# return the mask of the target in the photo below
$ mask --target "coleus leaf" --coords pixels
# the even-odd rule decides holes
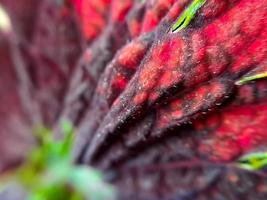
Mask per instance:
[[[131,48],[124,52],[130,56],[123,60],[125,65],[117,61],[123,51],[118,51],[117,42],[110,42],[105,49],[94,54],[98,58],[106,59],[109,55],[113,63],[109,69],[111,73],[104,73],[105,81],[100,77],[100,73],[93,71],[107,67],[100,62],[90,62],[93,51],[88,50],[85,54],[88,66],[83,68],[78,75],[85,81],[77,83],[78,87],[69,93],[70,99],[86,85],[85,93],[76,99],[74,104],[64,105],[72,110],[79,109],[78,118],[84,118],[83,124],[96,125],[93,129],[85,127],[84,131],[94,138],[93,142],[86,140],[86,147],[90,147],[98,141],[100,145],[91,150],[91,157],[90,164],[96,164],[115,163],[114,167],[126,168],[135,161],[139,166],[131,172],[130,177],[123,171],[117,175],[122,177],[121,191],[125,192],[133,186],[133,197],[140,196],[145,193],[151,195],[156,198],[142,198],[144,199],[165,199],[169,195],[178,199],[199,199],[216,199],[241,199],[264,199],[266,180],[260,178],[256,180],[248,171],[238,169],[232,173],[224,166],[211,170],[211,165],[217,165],[213,162],[203,166],[199,172],[204,173],[204,177],[189,168],[195,168],[197,162],[190,160],[197,152],[195,140],[206,142],[206,146],[214,148],[214,154],[228,155],[225,151],[232,152],[239,146],[233,145],[226,149],[225,143],[243,136],[243,132],[234,138],[232,133],[240,133],[245,122],[226,124],[232,121],[241,119],[247,109],[232,109],[228,119],[219,118],[219,122],[214,128],[209,120],[204,126],[204,132],[214,131],[220,136],[225,136],[225,141],[218,140],[218,144],[224,148],[219,149],[212,139],[212,135],[199,134],[193,121],[200,116],[209,119],[210,113],[209,109],[222,110],[226,109],[225,105],[235,102],[235,106],[243,103],[242,100],[238,102],[232,101],[236,96],[236,89],[250,90],[246,93],[249,99],[262,99],[264,95],[263,89],[256,93],[254,87],[247,89],[251,84],[236,88],[235,81],[266,59],[266,41],[265,10],[266,1],[244,0],[235,1],[221,0],[207,0],[207,4],[200,10],[200,14],[189,29],[184,29],[184,34],[166,33],[161,28],[165,26],[171,28],[169,24],[175,16],[167,19],[162,27],[158,26],[159,32],[156,33],[152,47],[147,49],[148,54],[130,69],[128,64],[132,63]],[[56,183],[68,174],[76,174],[69,165],[67,153],[70,145],[67,141],[65,150],[61,151],[62,143],[56,143],[50,142],[38,155],[42,156],[54,151],[56,156],[62,155],[62,162],[53,164],[56,159],[50,158],[48,174],[53,174],[51,181]],[[84,179],[77,181],[87,187],[89,177],[82,172],[77,172],[77,176]],[[242,139],[244,147],[253,134],[249,128]],[[92,92],[87,91],[95,91],[96,81],[100,84],[95,93],[95,103],[88,106]],[[265,117],[255,119],[249,114],[248,118],[256,121],[263,130]],[[165,137],[171,141],[166,144],[166,149],[160,145],[156,146],[155,143],[161,143]],[[94,44],[99,50],[107,40],[98,41]],[[39,190],[53,194],[51,185]],[[230,128],[235,128],[235,131],[216,131],[220,128]],[[263,109],[253,104],[259,117]],[[201,165],[203,160],[210,158],[206,154],[199,156]],[[192,144],[185,143],[183,139],[190,135]],[[167,134],[170,130],[176,137],[176,142]],[[151,154],[140,153],[145,148],[151,150]],[[125,36],[127,31],[119,31],[118,37]],[[180,165],[187,170],[171,170]],[[146,172],[146,168],[157,169],[150,174]],[[118,26],[107,25],[109,31]],[[141,155],[145,155],[139,161],[133,160]],[[185,17],[180,26],[189,21]],[[83,115],[90,109],[91,115]],[[187,123],[192,133],[187,132]],[[120,4],[112,8],[116,11]],[[254,130],[259,127],[253,123]],[[179,4],[184,0],[174,1]],[[116,15],[116,19],[120,19],[120,15]],[[95,82],[90,86],[92,78]],[[55,148],[49,150],[54,143]],[[178,9],[172,14],[178,14]],[[93,119],[95,115],[101,117]],[[103,140],[94,139],[103,137]],[[108,31],[107,35],[113,37]],[[95,181],[95,176],[90,178]],[[94,109],[97,105],[96,114]],[[182,135],[183,129],[186,134]],[[164,3],[168,1],[160,0]],[[242,172],[242,176],[237,175]],[[228,100],[224,101],[229,96]]]
[[[177,96],[184,97],[189,90],[197,98],[198,87],[204,91],[207,88],[201,87],[209,82],[218,82],[213,86],[218,88],[216,93],[207,93],[206,97],[210,97],[210,101],[206,102],[201,99],[190,101],[181,101],[179,105],[181,109],[171,115],[173,123],[180,127],[181,122],[186,123],[194,119],[196,116],[209,111],[212,107],[222,104],[235,86],[234,83],[241,75],[243,71],[250,71],[258,65],[262,65],[266,59],[265,51],[266,43],[266,30],[262,25],[262,20],[267,11],[263,9],[265,2],[248,0],[236,1],[230,6],[225,2],[223,10],[219,9],[217,14],[207,18],[203,23],[197,25],[187,32],[186,36],[177,33],[171,34],[167,34],[154,44],[149,53],[143,61],[122,94],[118,97],[101,123],[93,138],[90,142],[84,155],[84,162],[92,162],[97,159],[100,153],[105,152],[107,140],[125,135],[123,128],[127,126],[132,119],[136,121],[152,112],[157,108],[166,106],[168,111],[172,109],[170,101]],[[233,24],[238,22],[240,28],[245,28],[242,24],[247,26],[244,31],[255,30],[259,30],[257,37],[253,41],[245,34],[239,35],[239,32],[229,33],[223,30],[231,29]],[[255,6],[257,6],[257,12],[254,24],[248,23],[251,19],[250,15]],[[213,8],[218,3],[213,1],[207,7],[203,7],[202,12]],[[163,133],[169,128],[172,128],[172,123],[166,123],[167,126],[158,132]],[[190,118],[187,114],[195,109]],[[239,42],[238,51],[235,44]],[[167,113],[162,112],[163,119]],[[231,54],[234,59],[229,59]],[[244,12],[238,12],[241,8]],[[225,19],[229,20],[225,24]],[[156,118],[160,115],[156,114]]]
[[[125,45],[120,49],[117,52],[102,74],[100,79],[104,81],[99,81],[94,94],[90,105],[92,109],[89,109],[85,115],[79,126],[77,142],[78,144],[75,155],[83,148],[83,144],[88,142],[89,140],[88,136],[92,137],[96,128],[98,127],[99,123],[107,112],[116,98],[121,94],[136,71],[141,62],[149,50],[157,34],[158,39],[163,35],[158,32],[167,32],[169,27],[174,20],[170,19],[172,18],[174,10],[177,17],[186,5],[187,5],[188,1],[180,2],[176,2],[170,5],[170,0],[166,1],[168,6],[172,6],[169,11],[165,16],[166,8],[161,6],[162,1],[157,0],[149,10],[145,10],[150,14],[153,9],[153,15],[157,16],[161,16],[155,25],[159,26],[151,32],[145,33],[152,28],[149,24],[149,17],[143,21],[143,30],[144,34]],[[103,104],[99,105],[100,100]],[[84,139],[85,136],[88,139]]]
[[[88,44],[94,41],[101,33],[104,29],[107,24],[108,19],[108,15],[110,11],[110,7],[111,1],[109,0],[105,1],[105,0],[72,0],[72,2],[79,17],[79,20],[83,34]]]
[[[118,49],[122,47],[126,43],[129,38],[128,31],[125,20],[128,12],[133,5],[134,0],[113,0],[111,6],[111,12],[109,13],[110,21],[103,31],[101,35],[87,48],[82,56],[80,61],[77,65],[71,80],[69,81],[71,82],[70,87],[65,97],[65,105],[61,114],[59,121],[63,119],[67,119],[71,121],[75,124],[79,121],[82,114],[87,107],[95,90],[96,85],[99,78],[101,74],[107,65],[112,59]],[[82,104],[82,106],[74,106],[77,104]]]

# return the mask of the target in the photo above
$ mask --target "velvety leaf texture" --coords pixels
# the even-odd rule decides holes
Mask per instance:
[[[239,159],[250,153],[267,152],[267,134],[267,0],[102,0],[21,0],[15,3],[11,0],[1,0],[0,3],[9,15],[12,25],[11,30],[5,31],[0,28],[0,122],[1,126],[0,135],[0,171],[4,171],[22,162],[28,150],[34,142],[30,134],[31,129],[41,124],[54,129],[55,137],[60,139],[60,125],[66,120],[71,122],[75,127],[73,159],[76,164],[90,165],[103,171],[107,181],[118,188],[119,199],[150,200],[206,200],[210,199],[223,200],[262,200],[267,199],[267,173],[264,165],[254,170],[248,166],[245,170],[238,163]],[[12,149],[15,144],[16,150]]]

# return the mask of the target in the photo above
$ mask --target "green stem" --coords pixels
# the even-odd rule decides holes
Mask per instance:
[[[264,73],[261,73],[254,75],[246,77],[245,77],[241,79],[234,83],[237,85],[243,85],[247,83],[248,82],[253,81],[258,79],[267,78],[267,72],[262,72]]]
[[[194,17],[197,12],[204,4],[206,0],[194,0],[186,9],[179,18],[177,22],[172,26],[172,32],[177,32],[187,27],[191,21]]]

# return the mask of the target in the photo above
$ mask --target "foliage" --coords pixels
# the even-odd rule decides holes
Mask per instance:
[[[252,153],[242,156],[238,161],[239,168],[240,167],[249,170],[259,170],[265,168],[267,165],[267,152],[254,152],[256,153]]]
[[[12,174],[12,178],[8,179],[8,181],[12,179],[19,182],[25,188],[28,193],[28,200],[84,200],[82,199],[99,200],[114,199],[115,196],[114,189],[110,186],[103,182],[103,178],[100,172],[91,168],[83,166],[76,166],[71,163],[71,149],[73,141],[73,128],[71,124],[65,121],[62,126],[64,137],[61,141],[54,141],[52,131],[43,127],[41,127],[36,130],[39,145],[34,148],[23,165]]]

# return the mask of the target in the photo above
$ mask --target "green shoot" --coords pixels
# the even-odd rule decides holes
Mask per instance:
[[[194,17],[197,12],[204,4],[206,0],[193,0],[193,1],[185,10],[181,15],[178,20],[172,27],[172,32],[176,32],[180,31],[188,26],[191,21]]]
[[[267,78],[267,72],[262,72],[264,73],[260,73],[255,75],[245,77],[241,79],[234,83],[237,85],[243,85],[251,81],[257,80],[258,79]]]
[[[246,155],[242,157],[238,160],[238,166],[241,168],[254,171],[255,170],[259,170],[265,168],[263,167],[267,167],[267,152],[257,152],[255,153],[251,153]]]
[[[52,131],[44,127],[40,127],[35,131],[38,139],[39,145],[34,148],[23,165],[16,170],[7,180],[14,181],[14,180],[22,185],[28,193],[28,200],[83,200],[87,199],[94,200],[109,200],[115,198],[115,192],[113,187],[103,182],[102,174],[96,170],[86,166],[75,166],[71,161],[71,153],[74,129],[71,123],[64,121],[61,126],[64,137],[61,141],[54,141]]]

